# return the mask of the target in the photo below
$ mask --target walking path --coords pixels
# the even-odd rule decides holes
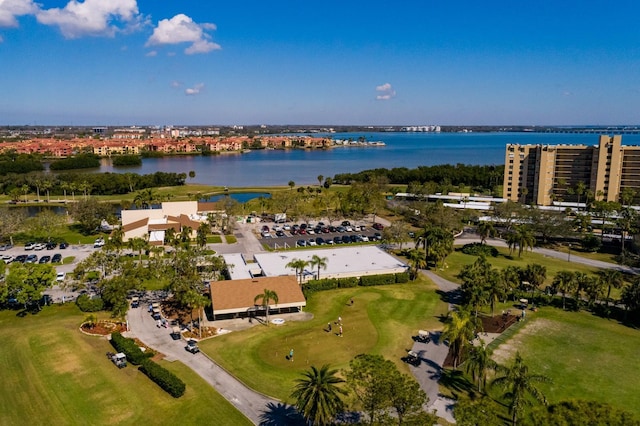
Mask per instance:
[[[290,413],[282,403],[277,400],[258,393],[247,387],[201,352],[196,354],[191,354],[184,349],[185,345],[184,340],[173,340],[170,336],[171,329],[157,327],[156,323],[143,307],[128,310],[127,318],[131,332],[127,333],[129,337],[138,337],[144,344],[165,355],[168,361],[178,360],[192,369],[219,392],[224,397],[255,424],[289,424],[286,419],[277,418],[279,412],[285,414]]]

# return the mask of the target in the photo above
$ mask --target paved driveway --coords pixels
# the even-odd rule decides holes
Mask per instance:
[[[295,424],[288,417],[295,414],[293,410],[276,400],[258,393],[250,389],[236,379],[205,355],[203,353],[191,354],[184,349],[185,340],[174,341],[170,336],[171,329],[158,327],[145,308],[141,307],[134,309],[130,309],[127,316],[130,329],[129,336],[135,336],[150,347],[165,355],[168,361],[178,360],[192,369],[213,387],[255,424]]]

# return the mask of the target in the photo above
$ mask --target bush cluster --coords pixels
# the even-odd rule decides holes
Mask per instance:
[[[499,253],[495,247],[488,245],[479,243],[475,242],[477,243],[472,243],[464,245],[461,250],[464,253],[469,255],[490,257],[497,257]]]
[[[151,360],[146,360],[140,365],[139,370],[147,376],[169,394],[175,398],[179,398],[184,394],[186,387],[185,383],[173,373]]]
[[[84,312],[96,312],[100,311],[104,309],[104,302],[101,297],[91,298],[87,294],[83,294],[76,299],[76,303],[79,309]]]
[[[134,365],[140,365],[148,359],[146,358],[153,356],[152,352],[145,353],[138,347],[134,340],[123,336],[118,332],[111,333],[111,343],[117,352],[121,352],[125,354],[129,362]]]
[[[93,154],[87,154],[79,154],[75,156],[60,160],[55,161],[50,164],[50,169],[55,171],[60,170],[68,170],[90,168],[96,168],[100,167],[100,163],[98,155]]]
[[[388,274],[365,276],[359,278],[355,277],[341,278],[335,278],[316,280],[310,280],[302,285],[303,294],[308,298],[312,294],[316,292],[341,288],[351,288],[359,286],[370,286],[385,285],[409,282],[409,274],[405,271],[404,273]]]
[[[142,164],[141,156],[136,155],[120,155],[112,157],[112,162],[113,166],[137,166]]]

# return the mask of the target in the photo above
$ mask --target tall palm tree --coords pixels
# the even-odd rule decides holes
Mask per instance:
[[[563,309],[565,309],[565,305],[566,293],[571,292],[576,284],[575,277],[574,273],[572,271],[562,270],[557,273],[554,277],[552,284],[556,291],[560,291],[562,295]]]
[[[312,268],[317,266],[318,273],[317,274],[317,279],[320,279],[320,270],[321,268],[325,270],[326,270],[327,266],[328,258],[326,257],[321,257],[317,255],[313,255],[311,260],[310,260],[309,264]]]
[[[302,283],[302,277],[305,267],[310,263],[302,259],[298,259],[294,258],[293,260],[289,262],[286,266],[288,268],[293,268],[295,271],[296,276],[298,276],[300,286]]]
[[[329,366],[325,364],[319,369],[313,366],[302,374],[302,378],[296,380],[296,384],[291,396],[295,401],[295,406],[309,424],[315,426],[321,426],[333,424],[334,419],[336,415],[343,411],[344,404],[340,396],[347,395],[346,391],[337,385],[344,383],[343,379],[337,377],[337,370],[329,370]]]
[[[624,279],[623,275],[620,271],[613,269],[605,269],[598,271],[598,277],[607,287],[607,304],[609,304],[610,299],[610,295],[612,287],[618,289],[622,287],[624,283]]]
[[[483,222],[478,225],[477,231],[479,235],[481,240],[481,244],[485,244],[488,237],[493,237],[496,235],[496,231],[494,226],[493,223],[489,222]]]
[[[512,425],[516,426],[519,413],[520,414],[526,406],[531,405],[531,399],[526,397],[529,395],[539,402],[547,404],[546,398],[542,393],[534,384],[548,382],[551,380],[543,375],[530,374],[528,368],[524,363],[521,356],[518,351],[514,363],[511,367],[499,367],[498,369],[503,375],[495,379],[493,383],[505,389],[504,397],[510,400],[509,409],[512,415]]]
[[[491,354],[485,345],[484,341],[480,338],[480,346],[474,346],[470,349],[468,358],[464,364],[466,372],[471,374],[472,378],[478,385],[478,392],[481,392],[483,387],[486,387],[487,377],[489,370],[495,370],[497,366],[496,362],[491,359]]]
[[[532,292],[532,298],[534,297],[535,293],[539,286],[543,284],[546,278],[546,267],[542,265],[538,264],[528,264],[523,271],[523,278],[530,284]]]
[[[410,276],[412,280],[416,279],[418,275],[418,271],[427,267],[426,261],[421,251],[417,249],[411,249],[407,255],[408,261],[410,268]]]
[[[261,299],[261,306],[265,307],[266,313],[266,322],[268,326],[268,323],[270,302],[273,301],[276,306],[278,302],[278,295],[274,290],[264,289],[263,293],[259,294],[254,297],[254,303]]]
[[[526,226],[522,225],[517,227],[515,233],[515,237],[518,247],[518,257],[521,257],[523,251],[527,249],[533,249],[536,241],[532,231]]]
[[[467,308],[462,308],[457,311],[452,311],[449,315],[446,322],[444,330],[441,337],[443,341],[448,340],[454,355],[454,368],[457,368],[461,356],[466,344],[474,338],[476,330],[479,326],[477,318],[473,316]]]

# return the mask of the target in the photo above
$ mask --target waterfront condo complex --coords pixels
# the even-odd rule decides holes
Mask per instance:
[[[597,145],[530,145],[510,144],[506,145],[505,170],[503,192],[503,198],[528,204],[551,205],[555,202],[584,202],[587,194],[592,194],[598,199],[606,201],[620,201],[621,194],[632,191],[636,198],[640,192],[640,146],[622,146],[622,135],[600,137]]]

